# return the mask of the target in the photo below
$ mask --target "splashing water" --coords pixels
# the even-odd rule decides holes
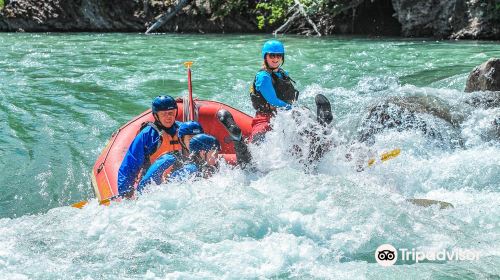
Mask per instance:
[[[112,34],[106,35],[62,35],[0,34],[0,86],[1,146],[0,244],[0,275],[6,279],[195,279],[290,278],[350,279],[453,278],[495,279],[500,274],[500,146],[494,120],[499,114],[498,108],[476,108],[465,102],[470,98],[462,92],[467,72],[487,57],[500,54],[500,46],[487,42],[463,43],[343,38],[311,39],[296,37],[283,37],[287,48],[287,69],[299,83],[301,105],[314,110],[314,96],[320,92],[331,100],[335,115],[333,127],[323,128],[315,124],[315,116],[303,107],[281,114],[273,120],[273,129],[260,146],[250,145],[258,170],[250,173],[223,164],[219,173],[208,179],[169,185],[152,186],[137,200],[114,203],[109,207],[99,206],[95,200],[82,210],[64,206],[72,202],[92,197],[88,173],[95,159],[113,130],[147,107],[151,98],[163,91],[176,94],[185,91],[186,81],[180,59],[196,55],[193,73],[195,95],[225,102],[250,113],[251,109],[246,90],[259,66],[258,49],[265,38],[260,36],[204,36],[182,35],[148,36]],[[374,134],[372,143],[359,142],[359,133],[371,107],[392,98],[407,100],[416,97],[438,101],[427,103],[447,110],[449,118],[426,112],[415,114],[424,122],[442,135],[441,139],[434,138],[418,129],[384,129]],[[374,257],[376,247],[388,243],[395,247],[432,251],[462,249],[479,252],[479,261],[399,261],[389,268],[378,265]],[[302,133],[313,128],[331,148],[321,159],[304,169],[308,154],[293,152],[297,145],[306,152],[311,144]],[[408,202],[407,198],[428,198],[452,203],[455,208],[420,207]],[[403,152],[396,158],[367,167],[368,159],[395,148]]]

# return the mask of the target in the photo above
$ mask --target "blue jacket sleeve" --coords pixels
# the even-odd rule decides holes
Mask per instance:
[[[256,90],[260,92],[269,104],[275,107],[282,107],[286,109],[291,109],[291,105],[278,98],[272,84],[272,79],[269,73],[265,71],[260,71],[256,76],[255,87],[256,85]]]
[[[121,196],[133,189],[136,178],[143,165],[147,155],[151,155],[158,143],[160,137],[157,131],[148,126],[141,131],[135,138],[129,148],[122,162],[118,172],[118,191]]]
[[[144,176],[138,185],[137,190],[138,192],[142,192],[143,188],[147,185],[151,183],[152,181],[157,184],[163,183],[162,178],[164,173],[168,168],[172,167],[177,160],[175,156],[169,153],[161,156],[153,163]]]
[[[180,182],[185,181],[198,173],[198,169],[196,165],[192,163],[187,163],[189,164],[186,164],[181,168],[173,172],[170,176],[168,180],[170,182]]]

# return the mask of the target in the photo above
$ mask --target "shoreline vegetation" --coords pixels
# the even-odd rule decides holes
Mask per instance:
[[[310,36],[339,35],[389,36],[394,37],[429,37],[441,39],[463,39],[500,40],[500,0],[477,0],[473,1],[453,0],[434,0],[431,6],[427,0],[282,0],[263,1],[233,0],[228,1],[212,0],[84,0],[77,1],[63,0],[0,0],[0,31],[7,32],[152,32],[167,33],[171,32],[184,33],[254,33],[295,34]]]

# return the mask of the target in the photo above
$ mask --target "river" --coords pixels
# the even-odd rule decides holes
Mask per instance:
[[[244,278],[347,279],[498,279],[500,272],[500,146],[498,138],[487,137],[491,120],[500,114],[500,108],[483,109],[471,107],[463,90],[469,71],[491,57],[500,57],[500,45],[496,42],[474,41],[438,41],[422,39],[335,37],[313,38],[294,36],[280,37],[286,46],[285,68],[297,82],[302,104],[313,108],[315,94],[322,93],[331,100],[334,113],[334,127],[330,137],[341,144],[328,153],[313,171],[304,171],[300,163],[287,152],[297,132],[286,113],[279,117],[263,148],[251,147],[258,165],[267,171],[250,174],[224,166],[220,173],[206,180],[153,187],[137,200],[114,204],[109,207],[97,206],[90,183],[90,172],[94,162],[114,130],[150,106],[151,98],[164,93],[179,97],[187,92],[187,77],[183,62],[193,60],[193,90],[196,97],[221,101],[253,115],[247,91],[261,63],[260,48],[267,37],[260,35],[218,35],[52,34],[2,33],[0,40],[0,279],[240,279]],[[436,122],[436,127],[445,133],[451,130],[461,139],[462,145],[438,144],[418,131],[387,131],[377,135],[371,149],[379,153],[395,148],[401,148],[401,156],[360,172],[344,157],[371,105],[385,98],[406,96],[431,97],[439,100],[463,119],[454,129]],[[479,260],[401,261],[390,267],[379,266],[374,259],[375,248],[385,243],[412,251],[468,250],[479,253]],[[452,203],[455,208],[421,207],[405,202],[406,198],[428,198]],[[69,207],[70,203],[91,198],[90,205],[81,210]]]

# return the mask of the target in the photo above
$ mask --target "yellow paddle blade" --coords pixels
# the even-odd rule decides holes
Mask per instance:
[[[109,205],[111,200],[111,198],[109,198],[107,199],[102,200],[98,203],[101,205]]]
[[[70,206],[81,209],[88,204],[88,201],[81,201],[76,203],[75,203]],[[110,204],[111,198],[109,198],[99,201],[100,206],[101,205],[105,205],[108,206]]]
[[[185,67],[189,69],[192,65],[194,63],[192,61],[188,61],[183,63]]]
[[[76,203],[75,203],[70,206],[81,209],[86,205],[89,203],[86,201],[81,201]]]
[[[400,154],[401,150],[399,149],[394,149],[394,150],[384,153],[380,157],[382,161],[386,161],[393,158],[397,157]]]
[[[396,157],[400,154],[401,150],[398,148],[399,149],[394,149],[385,153],[381,154],[380,159],[383,162]],[[374,158],[372,158],[368,160],[368,166],[371,166],[376,163],[377,160]]]

